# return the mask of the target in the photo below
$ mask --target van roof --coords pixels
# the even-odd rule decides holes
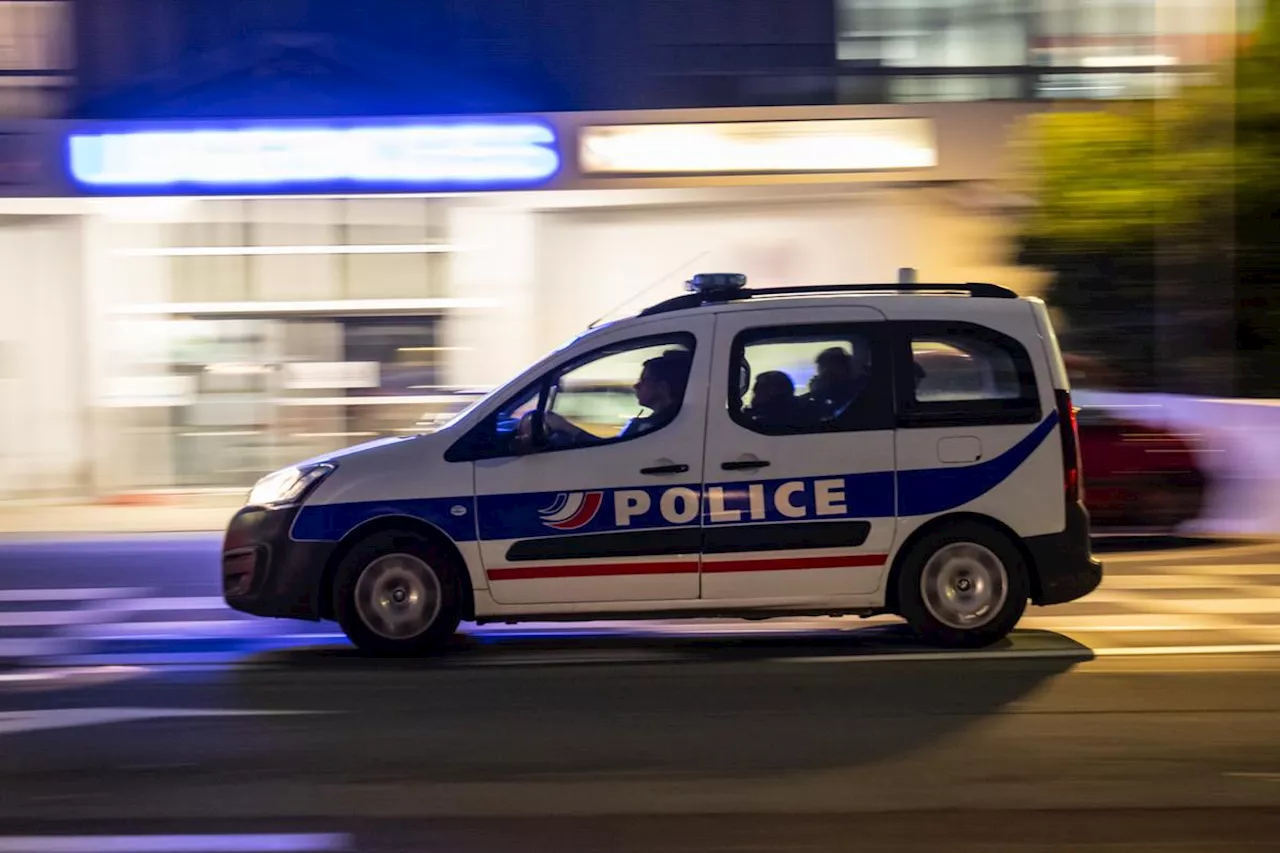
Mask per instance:
[[[994,284],[969,282],[950,284],[851,284],[795,286],[764,288],[741,288],[708,290],[690,293],[668,299],[644,309],[638,316],[643,317],[679,311],[691,310],[710,305],[723,305],[763,298],[860,295],[871,296],[957,296],[988,299],[1019,299],[1014,291]]]

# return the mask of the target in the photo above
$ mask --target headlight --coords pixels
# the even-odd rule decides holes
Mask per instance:
[[[336,466],[329,464],[319,464],[302,468],[292,467],[270,474],[258,481],[249,494],[247,504],[257,506],[275,506],[291,504],[301,499],[310,489],[333,471]]]

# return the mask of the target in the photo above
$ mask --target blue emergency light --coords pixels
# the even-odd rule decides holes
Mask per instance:
[[[745,287],[747,283],[747,275],[736,273],[704,273],[695,275],[685,283],[688,291],[706,294],[739,290]]]

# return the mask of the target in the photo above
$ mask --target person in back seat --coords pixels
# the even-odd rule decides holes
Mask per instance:
[[[838,419],[861,395],[867,384],[868,376],[866,367],[842,347],[830,347],[819,354],[815,361],[817,371],[809,385],[809,392],[804,399],[822,413],[824,420]]]
[[[787,373],[780,371],[764,371],[756,378],[751,405],[743,411],[746,415],[762,425],[776,427],[798,427],[814,421],[812,409],[796,396],[794,382]]]

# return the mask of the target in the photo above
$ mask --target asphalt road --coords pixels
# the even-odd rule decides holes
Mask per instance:
[[[857,837],[859,849],[1067,850],[1091,843],[1138,844],[1149,850],[1276,849],[1280,836],[1280,654],[1132,656],[1077,660],[1021,658],[917,662],[833,657],[827,662],[776,658],[770,653],[706,662],[454,668],[431,662],[378,663],[337,654],[284,652],[230,667],[91,668],[75,672],[22,670],[0,686],[0,837],[41,833],[98,832],[336,833],[350,849],[488,850],[845,849]]]
[[[0,851],[287,850],[542,851],[1021,850],[1232,851],[1280,849],[1280,545],[1238,545],[1112,554],[1104,587],[1081,603],[1032,612],[1011,641],[985,652],[956,654],[922,648],[896,625],[848,620],[653,623],[472,629],[447,653],[431,660],[388,662],[364,659],[324,627],[240,618],[216,606],[216,552],[207,537],[0,544],[0,642],[10,642],[9,669],[0,669]]]

